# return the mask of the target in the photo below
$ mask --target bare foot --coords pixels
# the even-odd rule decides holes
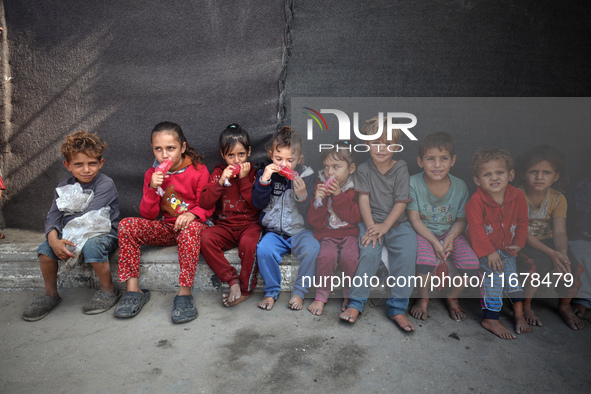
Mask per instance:
[[[231,307],[236,305],[246,300],[250,297],[250,293],[249,295],[242,295],[238,298],[233,301],[234,302],[229,302],[229,295],[225,295],[224,293],[223,298],[223,302],[226,307]]]
[[[584,315],[587,309],[584,305],[576,303],[572,304],[571,304],[573,312],[574,312],[577,317],[582,318]]]
[[[415,302],[413,306],[410,311],[411,316],[412,316],[416,319],[426,320],[427,318],[428,298],[420,298],[415,301]]]
[[[541,321],[534,312],[530,305],[529,306],[524,304],[523,307],[523,315],[525,319],[528,324],[541,327],[543,325]]]
[[[466,320],[467,316],[464,310],[460,307],[458,298],[447,298],[446,303],[450,317],[454,320],[459,321]]]
[[[343,301],[341,308],[342,313],[343,312],[348,308],[350,301],[350,299],[348,298],[344,298]]]
[[[515,327],[515,332],[518,334],[529,333],[531,332],[531,328],[530,328],[528,323],[523,316],[516,316],[514,317]]]
[[[396,314],[398,315],[389,316],[389,317],[392,321],[396,322],[401,329],[407,332],[413,331],[415,330],[415,326],[409,322],[405,314]]]
[[[301,310],[303,307],[303,301],[302,297],[298,296],[299,295],[295,295],[289,300],[288,307],[294,310]]]
[[[323,309],[325,304],[322,301],[316,300],[312,302],[308,308],[309,311],[313,314],[319,316],[323,313]]]
[[[570,305],[565,305],[563,306],[559,306],[558,309],[560,315],[565,322],[571,329],[575,330],[579,330],[583,329],[585,325],[573,311],[570,307]]]
[[[503,339],[516,339],[516,336],[503,326],[498,320],[494,319],[483,319],[481,325],[486,329],[499,337]]]
[[[239,299],[240,299],[241,295],[240,285],[239,284],[235,284],[229,287],[229,294],[225,294],[223,295],[224,305],[228,306],[228,304],[232,303]]]
[[[341,319],[350,323],[355,323],[360,312],[356,309],[351,307],[349,307],[339,315]]]
[[[264,297],[260,303],[258,305],[259,308],[267,310],[271,310],[273,308],[274,304],[275,301],[273,297]]]

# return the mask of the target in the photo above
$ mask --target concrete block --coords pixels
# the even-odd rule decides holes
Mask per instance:
[[[0,243],[0,289],[17,289],[44,288],[36,251],[38,246],[43,240],[43,236],[35,236],[31,241],[19,243]],[[142,250],[140,265],[140,286],[145,289],[164,291],[177,291],[178,287],[179,264],[176,246],[164,247],[144,246]],[[100,284],[96,275],[90,265],[82,264],[67,273],[58,276],[58,287],[63,288],[76,288],[83,287],[98,288]],[[222,284],[206,262],[204,258],[200,257],[195,277],[193,289],[199,291],[219,291],[229,286]],[[289,254],[284,257],[281,267],[282,275],[282,291],[290,291],[297,274],[298,260],[293,256]],[[118,251],[110,257],[110,263],[113,280],[118,288],[125,289],[125,284],[119,283],[118,278]],[[240,261],[237,248],[225,252],[226,258],[240,273]],[[262,291],[263,283],[259,275],[256,291]]]

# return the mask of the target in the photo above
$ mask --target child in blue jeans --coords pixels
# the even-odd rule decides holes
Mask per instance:
[[[268,154],[273,163],[258,171],[253,187],[252,200],[254,207],[261,210],[260,223],[267,231],[257,246],[257,260],[260,274],[264,282],[265,296],[258,305],[262,309],[271,310],[281,291],[281,272],[279,266],[284,255],[292,251],[300,262],[298,273],[291,298],[288,305],[292,309],[301,311],[307,290],[303,285],[303,277],[313,277],[316,269],[316,260],[320,247],[312,232],[304,228],[304,220],[314,194],[314,173],[311,168],[301,165],[303,161],[301,137],[286,125],[276,134],[269,147]]]
[[[61,183],[57,187],[79,183],[84,191],[93,191],[94,197],[88,206],[83,211],[68,215],[57,207],[58,194],[56,193],[45,223],[46,241],[39,246],[37,252],[45,287],[45,294],[34,299],[32,304],[25,309],[23,316],[24,321],[36,321],[42,319],[61,302],[57,287],[58,260],[66,260],[74,255],[66,246],[76,246],[71,242],[62,238],[63,229],[70,221],[87,213],[105,207],[110,207],[111,232],[89,239],[82,248],[82,253],[85,263],[91,264],[100,282],[100,289],[96,291],[93,297],[83,308],[84,314],[97,314],[107,311],[117,302],[120,296],[113,283],[109,263],[109,254],[115,251],[118,245],[117,231],[119,220],[118,192],[112,179],[100,172],[105,160],[102,156],[107,144],[95,134],[91,134],[85,131],[78,131],[67,136],[60,150],[64,158],[63,165],[73,175]]]
[[[390,297],[387,302],[389,318],[395,322],[406,332],[416,329],[408,320],[405,314],[413,288],[409,283],[414,275],[417,246],[416,234],[407,219],[405,211],[407,205],[411,200],[409,193],[409,175],[406,162],[402,160],[394,160],[393,156],[402,137],[402,131],[393,129],[390,140],[384,136],[368,142],[371,159],[359,165],[355,179],[355,187],[359,194],[359,208],[363,219],[359,225],[359,237],[360,259],[349,295],[350,301],[349,306],[339,317],[353,324],[361,312],[370,294],[371,289],[363,278],[375,277],[380,263],[383,245],[387,248],[390,275],[399,278],[397,286],[391,286]],[[387,123],[385,117],[380,125],[379,117],[374,117],[361,129],[364,135],[375,135],[381,130],[387,130]]]

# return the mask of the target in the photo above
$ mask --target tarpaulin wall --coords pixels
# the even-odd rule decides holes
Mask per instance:
[[[8,226],[41,229],[56,184],[67,176],[58,152],[65,135],[81,128],[96,131],[108,142],[104,172],[117,182],[123,216],[138,215],[143,173],[152,161],[148,134],[155,124],[166,119],[179,123],[211,169],[218,162],[217,139],[220,131],[230,122],[242,123],[251,133],[258,159],[262,158],[264,144],[277,126],[277,114],[285,107],[285,124],[291,123],[290,98],[311,96],[346,97],[400,97],[587,96],[591,90],[590,5],[585,1],[482,2],[465,0],[401,1],[252,1],[228,2],[198,1],[104,2],[4,0],[2,66],[3,77],[2,172],[8,187],[3,210]],[[537,142],[551,142],[568,154],[572,181],[585,177],[589,167],[582,162],[591,147],[590,134],[528,130],[509,136],[500,129],[495,139],[515,155]],[[476,129],[469,135],[453,135],[461,144],[460,158],[465,161],[483,140]],[[285,54],[283,46],[286,36],[289,51]]]
[[[83,2],[75,0],[49,1],[20,0],[4,1],[5,19],[4,34],[7,41],[12,93],[10,99],[12,110],[2,169],[8,188],[4,209],[7,226],[42,228],[57,183],[68,175],[62,165],[59,150],[66,134],[81,129],[96,131],[108,142],[103,172],[113,178],[119,190],[122,215],[138,215],[143,174],[153,161],[150,145],[150,132],[155,124],[167,119],[182,125],[190,144],[203,154],[210,169],[219,161],[217,141],[220,132],[230,123],[238,122],[248,129],[256,146],[262,146],[273,132],[277,123],[278,81],[281,72],[285,21],[285,0],[228,2],[212,1],[117,1]]]

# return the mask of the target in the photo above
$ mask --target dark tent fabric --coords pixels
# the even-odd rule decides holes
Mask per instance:
[[[166,119],[181,124],[191,144],[203,154],[210,170],[219,160],[216,138],[226,125],[237,121],[252,133],[256,161],[264,157],[264,145],[276,129],[278,112],[284,124],[291,124],[291,98],[316,96],[339,97],[464,97],[587,96],[591,90],[591,77],[588,73],[591,5],[584,1],[553,2],[549,1],[491,2],[435,0],[426,2],[378,1],[365,2],[329,0],[309,1],[267,1],[215,2],[193,1],[151,2],[82,2],[71,0],[48,2],[24,0],[4,2],[8,51],[11,92],[3,101],[11,105],[10,123],[1,125],[5,143],[2,172],[8,188],[3,209],[8,226],[41,229],[56,184],[67,176],[58,151],[65,135],[80,128],[98,132],[109,143],[103,172],[112,177],[119,188],[122,216],[137,215],[141,192],[142,174],[153,161],[148,134],[155,124]],[[591,146],[590,134],[560,129],[554,133],[526,130],[517,138],[499,131],[498,140],[519,155],[524,147],[541,142],[554,143],[568,155],[572,182],[585,176],[583,160]],[[463,141],[463,161],[479,146],[477,129]]]

